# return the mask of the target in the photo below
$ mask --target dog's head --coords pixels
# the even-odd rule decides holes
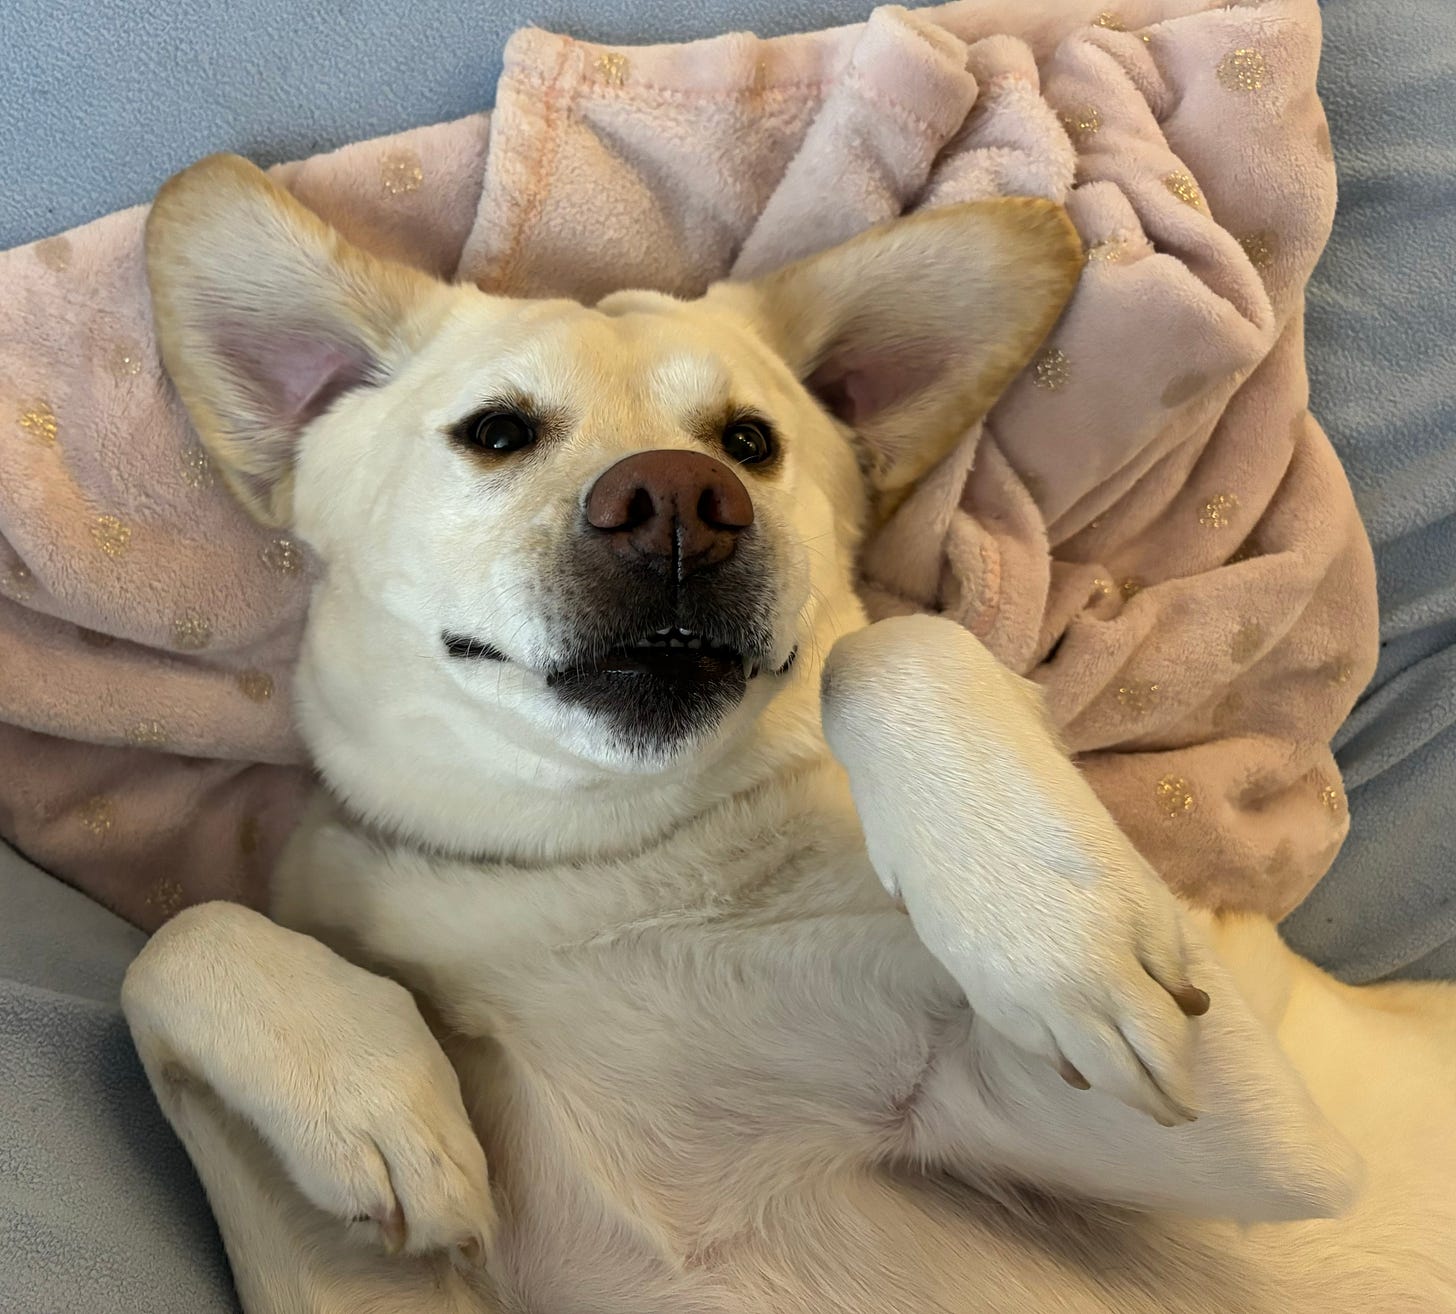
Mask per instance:
[[[853,557],[867,515],[884,514],[990,404],[1052,325],[1080,268],[1080,245],[1060,208],[1034,199],[967,205],[892,223],[753,283],[719,284],[695,302],[640,291],[613,295],[596,306],[499,298],[378,260],[355,248],[250,164],[216,156],[175,177],[158,196],[148,228],[148,261],[162,355],[208,451],[252,514],[300,536],[322,561],[299,678],[301,722],[327,775],[346,777],[358,755],[384,756],[397,774],[490,778],[517,770],[585,780],[594,774],[661,771],[733,739],[786,683],[813,684],[824,645],[854,618]]]

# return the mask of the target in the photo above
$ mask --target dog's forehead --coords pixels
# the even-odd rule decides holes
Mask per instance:
[[[518,303],[480,325],[484,335],[478,338],[469,323],[459,324],[446,353],[451,361],[495,376],[502,386],[561,401],[586,402],[603,391],[632,396],[640,405],[672,409],[722,401],[746,386],[751,390],[763,367],[761,353],[753,351],[740,327],[702,311],[695,305],[652,294],[618,295],[596,309],[565,301]]]

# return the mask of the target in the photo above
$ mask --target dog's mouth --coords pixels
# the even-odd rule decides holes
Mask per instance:
[[[590,674],[618,674],[715,681],[731,678],[737,670],[745,682],[756,678],[764,668],[764,659],[754,651],[747,651],[739,646],[687,628],[670,625],[632,641],[614,646],[595,657],[573,661],[546,672],[549,686],[574,676]],[[471,636],[446,631],[441,639],[450,657],[468,661],[509,661],[505,654],[491,644]],[[797,656],[796,647],[786,661],[772,671],[779,676],[789,672]]]
[[[770,664],[766,636],[722,637],[680,625],[662,627],[628,641],[580,651],[544,673],[547,686],[565,703],[576,705],[615,724],[635,751],[665,749],[714,728],[745,696],[749,683],[763,674],[786,675],[795,663],[797,648],[780,664]],[[465,635],[448,632],[441,636],[449,656],[464,661],[507,661],[505,654],[487,642]]]
[[[679,681],[714,683],[731,680],[736,672],[745,683],[758,675],[762,664],[759,657],[743,650],[736,645],[690,629],[674,626],[663,628],[630,642],[613,647],[597,658],[577,663],[548,675],[548,685],[582,674],[638,676]]]

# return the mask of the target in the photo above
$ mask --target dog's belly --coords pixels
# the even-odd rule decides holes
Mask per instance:
[[[1053,1308],[1071,1314],[1255,1314],[1299,1308],[1228,1229],[991,1194],[894,1164],[908,1110],[896,1096],[911,1091],[938,1040],[935,1025],[909,1036],[906,1017],[936,1019],[947,1001],[931,997],[875,1015],[877,997],[832,988],[834,962],[849,976],[876,970],[859,919],[829,919],[809,932],[824,949],[802,978],[812,989],[796,1000],[762,970],[763,931],[753,935],[754,956],[730,962],[701,953],[680,959],[648,939],[639,954],[614,957],[615,985],[590,972],[538,973],[530,990],[502,1003],[486,1039],[447,1042],[489,1159],[504,1221],[492,1262],[505,1310],[553,1314],[1024,1314]],[[865,1049],[884,1046],[878,1080],[866,1080]],[[714,985],[734,993],[736,1024],[728,1025]],[[895,942],[904,921],[889,913],[875,930]],[[863,1086],[862,1101],[845,1100],[842,1084],[853,1073]],[[941,1011],[938,1026],[954,1029],[956,1013]]]
[[[510,1000],[492,1039],[449,1044],[505,1209],[493,1270],[502,1287],[501,1310],[557,1314],[1025,1314],[1052,1309],[1074,1314],[1366,1314],[1377,1291],[1406,1301],[1408,1309],[1441,1310],[1442,1281],[1401,1255],[1418,1233],[1387,1201],[1366,1200],[1350,1220],[1247,1228],[992,1192],[918,1172],[897,1155],[896,1093],[911,1089],[928,1055],[956,1020],[936,994],[874,1012],[879,993],[837,992],[832,964],[844,964],[844,978],[876,972],[859,918],[830,918],[811,931],[822,951],[798,999],[754,957],[675,956],[652,937],[613,963],[622,980],[615,987],[575,963],[535,977],[535,989]],[[867,942],[896,942],[904,922],[887,914]],[[864,1083],[863,1102],[845,1101],[838,1083],[855,1071]],[[885,1046],[877,1080],[865,1081],[865,1050]],[[738,1001],[732,1026],[713,984]],[[932,1018],[929,1030],[907,1036],[907,1017]],[[762,953],[764,929],[750,943]]]
[[[658,1089],[630,1107],[606,1084],[572,1086],[577,1071],[539,1069],[523,1080],[508,1049],[491,1047],[457,1061],[467,1087],[491,1092],[476,1105],[504,1219],[492,1262],[503,1314],[936,1314],[1229,1314],[1280,1314],[1309,1309],[1277,1269],[1265,1269],[1265,1249],[1245,1246],[1234,1229],[1040,1200],[1009,1191],[999,1199],[960,1182],[900,1169],[837,1161],[816,1127],[807,1129],[797,1147],[762,1101],[730,1086],[702,1096],[699,1122],[655,1101],[678,1088],[681,1071],[659,1072]],[[548,1098],[531,1088],[536,1081],[550,1082]]]

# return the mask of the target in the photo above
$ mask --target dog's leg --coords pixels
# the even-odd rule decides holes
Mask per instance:
[[[317,1311],[443,1314],[487,1309],[482,1280],[469,1272],[485,1258],[494,1220],[483,1153],[463,1108],[456,1076],[404,988],[349,964],[322,945],[234,904],[208,904],[186,911],[158,932],[128,971],[122,1004],[154,1091],[199,1171],[220,1226],[248,1314],[300,1314]]]
[[[1316,1110],[1295,1073],[1250,1011],[1201,934],[1117,827],[1054,738],[1035,687],[1001,667],[972,635],[950,622],[921,617],[882,622],[839,641],[825,669],[825,733],[848,773],[874,867],[891,892],[901,896],[922,942],[962,988],[976,1018],[966,1050],[945,1054],[927,1080],[921,1103],[922,1153],[950,1164],[993,1164],[1049,1188],[1074,1190],[1121,1202],[1257,1217],[1311,1216],[1343,1206],[1353,1159]]]

